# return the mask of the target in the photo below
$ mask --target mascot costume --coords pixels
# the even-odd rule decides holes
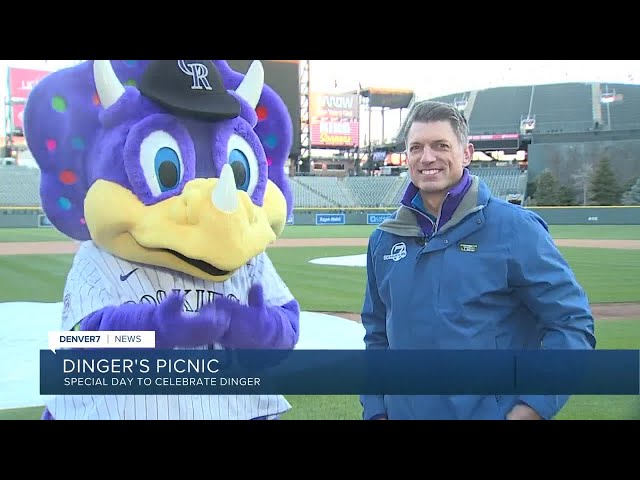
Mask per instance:
[[[281,235],[293,206],[284,166],[293,140],[291,119],[283,100],[265,83],[262,64],[255,60],[245,75],[231,69],[226,61],[194,60],[123,61],[94,60],[49,74],[31,91],[25,110],[25,133],[29,147],[41,170],[41,205],[54,227],[80,243],[64,288],[62,329],[88,331],[155,331],[157,349],[294,349],[299,337],[299,305],[275,269],[264,250]],[[282,395],[63,395],[49,399],[42,417],[46,419],[272,419],[292,408]]]

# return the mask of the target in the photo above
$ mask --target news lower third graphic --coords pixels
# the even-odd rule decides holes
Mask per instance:
[[[75,348],[155,348],[155,331],[94,331],[89,332],[61,331],[56,332],[49,332],[48,343],[49,349],[55,353],[58,349]]]
[[[367,394],[446,395],[573,395],[640,395],[640,350],[526,350],[292,350],[156,350],[154,332],[50,332],[48,350],[40,350],[40,395],[188,394],[223,395],[232,394],[349,395]]]

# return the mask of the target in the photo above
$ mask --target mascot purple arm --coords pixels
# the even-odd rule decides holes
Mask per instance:
[[[44,211],[57,229],[81,243],[65,284],[62,328],[80,330],[156,331],[156,348],[199,349],[215,348],[294,349],[299,337],[299,305],[266,255],[266,247],[281,235],[294,204],[284,168],[293,141],[291,120],[283,100],[265,83],[261,62],[253,62],[246,75],[233,71],[225,61],[195,60],[124,61],[95,60],[52,73],[34,87],[25,109],[25,136],[41,171],[41,198]],[[206,396],[196,401],[190,396],[136,396],[76,396],[57,396],[48,402],[44,418],[69,419],[95,418],[100,419],[233,419],[272,418],[291,408],[281,395]]]

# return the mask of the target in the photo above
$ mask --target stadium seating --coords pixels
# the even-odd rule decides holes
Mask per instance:
[[[601,84],[602,91],[614,92],[619,95],[622,94],[622,99],[611,104],[607,105],[602,105],[602,115],[603,123],[607,124],[609,120],[608,117],[610,114],[611,128],[616,130],[627,129],[635,129],[640,128],[640,115],[639,111],[640,105],[640,89],[638,85],[610,84]]]
[[[568,83],[564,84],[540,85],[534,86],[534,90],[531,113],[536,119],[536,133],[551,133],[588,131],[593,125],[592,89],[591,84],[583,83]]]
[[[410,181],[409,176],[342,177],[306,176],[300,176],[291,178],[296,208],[392,208],[397,207]],[[469,170],[484,180],[492,190],[495,195],[504,199],[513,195],[523,198],[527,183],[526,172],[522,173],[518,166],[493,167],[473,167]]]
[[[520,132],[520,121],[529,114],[536,120],[532,146],[537,142],[536,134],[540,134],[541,143],[561,138],[563,133],[592,132],[598,120],[600,130],[627,130],[640,129],[640,117],[637,112],[640,105],[640,85],[612,83],[562,83],[558,84],[501,87],[461,92],[431,99],[458,105],[466,101],[466,110],[472,135],[485,135]],[[312,175],[291,177],[290,182],[296,209],[326,208],[335,209],[396,208],[410,180],[408,176],[338,177]],[[0,207],[40,207],[39,189],[40,173],[39,169],[12,165],[0,165]],[[521,199],[526,198],[527,172],[521,172],[519,166],[485,166],[483,162],[474,162],[470,170],[485,181],[496,196],[505,199],[515,196]],[[600,104],[601,92],[615,94],[613,104]],[[21,152],[21,159],[30,160],[28,152]]]
[[[475,100],[474,107],[469,119],[470,133],[480,135],[485,134],[516,133],[520,132],[520,123],[522,115],[527,115],[531,99],[532,87],[503,87],[484,90],[478,92]]]
[[[376,177],[347,177],[345,183],[356,199],[356,205],[364,207],[385,207],[391,205],[397,191],[403,183],[404,178],[396,176],[380,176]]]
[[[397,206],[410,180],[408,176],[348,177],[299,176],[290,178],[296,208],[388,208]],[[40,207],[39,183],[40,179],[40,170],[17,166],[0,166],[0,206],[23,207]],[[509,195],[523,195],[526,187],[526,174],[521,174],[519,167],[472,167],[471,171],[485,180],[496,195],[505,198]]]
[[[327,177],[301,176],[292,178],[292,183],[297,184],[297,190],[303,192],[304,197],[296,201],[296,206],[305,207],[353,207],[357,206],[355,199],[345,187],[339,183],[342,179],[338,177]]]
[[[40,180],[40,170],[26,167],[11,165],[0,165],[0,206],[25,207],[35,207],[40,206],[39,184]]]
[[[303,177],[294,177],[290,183],[293,196],[295,200],[295,207],[316,208],[321,208],[333,206],[327,199],[321,196],[302,182],[298,181]]]
[[[470,171],[486,182],[494,195],[505,200],[509,195],[524,196],[527,181],[526,172],[522,172],[518,166],[507,166],[503,167],[472,167]]]
[[[471,135],[514,133],[520,132],[520,120],[529,117],[535,118],[535,134],[550,134],[587,132],[592,130],[597,119],[605,127],[610,126],[612,130],[640,129],[640,118],[637,113],[640,102],[640,86],[634,84],[578,83],[567,83],[489,88],[475,92],[462,92],[430,99],[453,104],[456,99],[473,98],[473,105],[468,116]],[[613,103],[600,105],[600,97],[593,92],[607,92],[616,94],[616,99]],[[602,110],[601,120],[595,113]]]

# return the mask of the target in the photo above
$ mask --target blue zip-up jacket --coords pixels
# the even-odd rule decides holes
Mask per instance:
[[[371,234],[367,251],[367,281],[362,316],[367,349],[595,349],[594,322],[586,294],[556,247],[545,222],[535,213],[492,196],[488,186],[477,177],[466,172],[456,191],[459,198],[446,198],[440,217],[434,221],[419,208],[417,189],[412,185],[399,209]],[[477,395],[362,395],[363,419],[370,419],[385,415],[390,419],[504,419],[516,403],[529,404],[544,420],[554,417],[569,399],[566,395],[481,396]]]

